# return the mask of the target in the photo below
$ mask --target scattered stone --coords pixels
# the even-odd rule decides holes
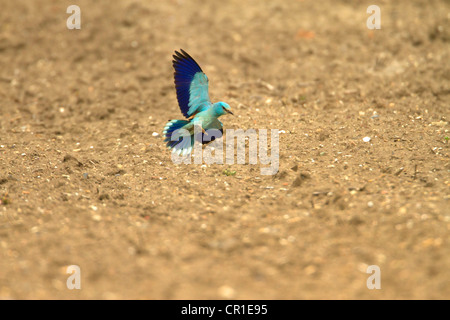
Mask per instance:
[[[110,196],[108,194],[104,193],[103,193],[99,196],[99,200],[109,200],[110,198]]]
[[[64,156],[63,161],[64,162],[73,163],[77,166],[80,167],[84,165],[74,157],[68,154]]]
[[[397,176],[401,174],[400,173],[404,171],[404,167],[402,167],[393,175]]]
[[[310,175],[307,173],[300,173],[299,175],[294,181],[292,185],[292,187],[300,187],[304,182],[306,180],[310,179]]]
[[[444,127],[445,126],[449,123],[444,121],[440,120],[442,121],[436,122],[432,122],[431,125],[434,126]]]
[[[305,267],[304,271],[306,275],[310,276],[314,274],[315,272],[316,274],[316,270],[317,270],[315,266],[313,265],[307,265],[309,266]]]
[[[235,289],[232,288],[232,287],[225,285],[223,286],[222,286],[218,289],[218,293],[222,298],[226,299],[230,299],[234,298],[236,294]]]

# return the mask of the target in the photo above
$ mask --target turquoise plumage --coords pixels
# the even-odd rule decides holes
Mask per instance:
[[[191,154],[195,140],[200,141],[204,144],[214,140],[218,136],[217,132],[223,133],[223,125],[217,118],[228,113],[233,114],[229,105],[224,102],[218,102],[213,104],[210,100],[208,92],[208,78],[193,58],[181,48],[181,53],[176,50],[173,56],[174,79],[178,102],[181,112],[188,120],[171,120],[165,125],[163,133],[167,147],[179,155]],[[201,123],[202,127],[202,132],[201,137],[194,137],[194,124]],[[207,131],[213,129],[218,130],[206,139]],[[179,134],[184,132],[185,135]]]

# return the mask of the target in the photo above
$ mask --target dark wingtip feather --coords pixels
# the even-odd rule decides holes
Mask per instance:
[[[179,65],[177,64],[181,63],[185,61],[188,61],[194,65],[198,68],[200,72],[203,72],[200,66],[199,65],[187,52],[180,48],[181,54],[179,51],[175,50],[175,54],[173,56],[173,62],[174,66]]]
[[[187,52],[180,48],[180,50],[183,56],[186,57],[191,58],[192,60],[192,58]]]

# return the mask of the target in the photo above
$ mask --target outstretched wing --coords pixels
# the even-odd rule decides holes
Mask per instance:
[[[173,55],[173,66],[175,70],[174,75],[175,85],[177,93],[177,98],[181,111],[186,118],[196,113],[207,109],[211,104],[208,92],[208,79],[206,75],[192,57],[181,48],[181,53],[175,50],[175,55]]]

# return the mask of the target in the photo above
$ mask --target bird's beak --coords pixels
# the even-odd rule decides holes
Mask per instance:
[[[225,109],[226,111],[227,112],[232,115],[234,115],[234,114],[231,110]]]

